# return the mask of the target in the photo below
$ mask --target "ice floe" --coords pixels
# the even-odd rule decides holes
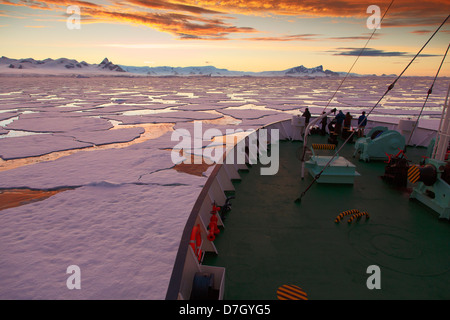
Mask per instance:
[[[46,200],[15,208],[4,210],[0,216],[1,229],[0,292],[0,299],[164,299],[169,282],[179,243],[179,236],[182,232],[193,205],[202,188],[197,185],[145,185],[100,183],[85,186],[60,193]],[[80,266],[81,276],[81,290],[68,290],[66,283],[69,276],[66,272],[66,268],[71,265]]]
[[[133,140],[139,137],[145,130],[139,127],[132,128],[128,128],[111,130],[97,131],[70,131],[67,136],[71,137],[77,141],[82,142],[89,143],[95,145],[103,145],[108,144],[128,142]]]
[[[91,143],[77,141],[70,137],[60,136],[49,134],[40,134],[36,135],[32,135],[10,138],[4,138],[0,139],[0,157],[6,160],[31,157],[39,156],[51,153],[57,151],[76,149],[92,146]]]
[[[73,117],[53,116],[49,117],[37,116],[33,114],[19,116],[19,119],[5,126],[6,129],[11,130],[19,130],[37,132],[50,132],[57,133],[55,132],[82,131],[95,131],[108,130],[114,126],[108,121],[104,119],[88,117]]]
[[[72,187],[81,186],[106,180],[115,183],[138,183],[141,176],[163,169],[168,169],[175,165],[172,161],[170,152],[165,150],[153,149],[120,148],[116,149],[85,151],[80,151],[73,154],[53,161],[37,163],[33,165],[5,171],[0,173],[0,188],[7,188],[24,187],[38,189],[49,189],[63,187]]]

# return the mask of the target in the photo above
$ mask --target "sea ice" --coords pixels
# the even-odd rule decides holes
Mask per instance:
[[[246,109],[247,110],[239,109],[232,109],[228,108],[230,109],[222,109],[217,111],[219,112],[237,119],[257,119],[266,116],[271,115],[282,114],[281,112],[266,110]]]
[[[242,127],[249,128],[253,127],[255,129],[261,126],[275,122],[292,118],[292,115],[287,114],[283,114],[279,113],[281,114],[274,114],[266,116],[261,117],[256,119],[244,119],[241,125]]]
[[[103,115],[102,118],[110,120],[118,121],[125,125],[132,125],[152,123],[174,123],[184,121],[192,121],[192,119],[185,119],[170,117],[168,112],[166,117],[157,117],[153,114],[147,115],[137,115],[133,116],[121,115]]]
[[[19,116],[19,119],[6,126],[5,128],[11,130],[19,130],[37,132],[65,132],[77,130],[82,131],[96,131],[109,129],[113,127],[111,123],[104,119],[88,117],[62,117],[64,116],[49,117],[35,116],[35,114],[30,114],[28,115],[23,115]]]
[[[223,104],[217,103],[210,103],[202,102],[204,103],[190,104],[178,107],[177,109],[179,110],[188,111],[195,111],[214,110],[223,109],[228,107],[231,105],[227,103],[221,103]],[[243,104],[242,102],[238,104],[236,105],[239,105]]]
[[[5,160],[38,156],[48,154],[53,152],[88,147],[93,145],[89,143],[77,141],[70,137],[59,136],[51,134],[40,134],[38,135],[32,135],[10,138],[4,138],[0,139],[0,157]]]
[[[67,134],[67,136],[73,137],[75,140],[95,145],[102,145],[116,143],[128,142],[133,140],[139,137],[145,130],[139,127],[132,127],[134,128],[129,128],[100,131],[89,132],[87,131],[72,131]],[[65,136],[66,134],[60,134]]]
[[[204,176],[196,176],[171,169],[162,170],[147,174],[143,175],[139,180],[141,183],[150,184],[156,184],[166,186],[176,186],[183,185],[190,186],[188,185],[202,187],[206,182],[207,178]]]
[[[98,183],[60,193],[46,200],[15,208],[3,210],[0,219],[1,256],[0,263],[0,299],[149,299],[153,300],[164,299],[179,245],[179,236],[182,232],[193,205],[202,188],[196,185],[182,186],[172,185],[168,186]],[[65,284],[70,275],[65,273],[69,265],[76,265],[80,267],[81,275],[81,290],[69,290]]]
[[[169,123],[186,122],[196,120],[213,120],[221,118],[224,115],[219,114],[203,112],[199,111],[172,111],[170,112],[163,112],[140,115],[103,115],[102,118],[113,120],[120,121],[124,124],[131,124],[154,123]]]
[[[22,188],[49,189],[63,187],[81,186],[102,181],[110,181],[114,183],[139,183],[139,178],[143,175],[163,169],[168,169],[175,165],[172,161],[170,151],[154,149],[139,149],[127,147],[128,148],[86,151],[82,150],[74,154],[48,162],[44,162],[0,172],[0,188]]]
[[[14,117],[18,116],[20,114],[17,112],[0,112],[0,121],[7,120]]]
[[[218,114],[200,111],[173,111],[175,112],[165,113],[157,113],[153,114],[153,116],[158,117],[167,117],[176,118],[184,120],[188,119],[195,120],[211,120],[218,119],[222,117],[222,115]]]

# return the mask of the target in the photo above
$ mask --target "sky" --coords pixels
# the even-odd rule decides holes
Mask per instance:
[[[314,0],[170,0],[86,1],[52,0],[35,1],[27,0],[0,0],[0,56],[11,58],[57,59],[63,57],[91,63],[99,63],[106,57],[115,64],[131,66],[165,66],[180,67],[209,65],[235,71],[278,71],[302,65],[309,68],[321,65],[326,69],[342,72],[348,71],[365,46],[364,50],[351,72],[363,74],[399,74],[450,13],[450,0],[430,0],[426,1],[406,0],[336,0],[332,1]],[[435,76],[450,41],[450,17],[404,75],[417,76]],[[450,57],[446,57],[439,76],[450,76]],[[386,13],[377,30],[378,21]]]

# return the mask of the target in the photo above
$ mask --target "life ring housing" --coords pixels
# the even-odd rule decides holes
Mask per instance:
[[[202,249],[201,251],[202,240],[200,228],[200,224],[197,224],[192,230],[190,240],[190,245],[194,252],[194,253],[197,258],[200,263],[202,259]]]

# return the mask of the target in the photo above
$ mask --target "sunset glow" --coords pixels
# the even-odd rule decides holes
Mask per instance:
[[[55,59],[63,57],[96,64],[106,57],[117,64],[132,66],[169,66],[178,67],[212,65],[216,67],[242,71],[263,71],[282,70],[301,65],[308,67],[323,66],[334,71],[347,71],[373,32],[366,24],[371,15],[366,9],[371,5],[379,6],[382,16],[392,1],[388,0],[376,2],[356,0],[331,1],[265,0],[256,1],[232,0],[219,1],[201,0],[162,1],[158,0],[102,1],[24,1],[0,0],[0,13],[1,55],[13,58]],[[352,72],[363,74],[398,74],[444,20],[450,10],[450,2],[442,0],[423,1],[395,0]],[[448,21],[435,36],[406,75],[434,76],[450,40],[450,22]],[[80,29],[68,29],[66,22],[72,15],[66,10],[70,6],[77,6],[80,10]],[[442,67],[440,75],[450,76],[449,60]]]

